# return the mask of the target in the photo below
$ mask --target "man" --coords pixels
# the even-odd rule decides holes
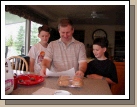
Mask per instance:
[[[60,35],[60,39],[50,42],[47,48],[47,53],[46,53],[43,61],[42,62],[42,68],[40,72],[42,76],[46,77],[46,68],[49,68],[51,71],[58,72],[69,70],[69,69],[74,68],[76,72],[76,75],[80,76],[84,76],[84,74],[87,68],[86,54],[85,45],[82,43],[78,41],[73,38],[74,29],[71,20],[67,19],[62,19],[59,24],[58,26],[58,30]]]

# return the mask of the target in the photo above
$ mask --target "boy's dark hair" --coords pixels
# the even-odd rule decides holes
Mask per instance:
[[[106,47],[107,49],[108,45],[108,41],[107,38],[96,38],[95,40],[94,38],[93,45],[96,45],[94,44],[101,46],[102,48]]]
[[[38,28],[38,30],[39,34],[41,31],[45,31],[50,33],[51,30],[48,25],[44,25]]]

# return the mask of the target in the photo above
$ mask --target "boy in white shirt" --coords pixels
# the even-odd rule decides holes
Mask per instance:
[[[38,37],[40,38],[40,42],[39,42],[32,46],[30,50],[29,51],[28,56],[30,57],[29,70],[31,72],[35,72],[36,74],[40,74],[39,73],[41,69],[41,63],[46,53],[46,49],[48,45],[48,41],[50,36],[50,29],[47,25],[43,25],[43,26],[38,28],[38,33],[39,31]]]

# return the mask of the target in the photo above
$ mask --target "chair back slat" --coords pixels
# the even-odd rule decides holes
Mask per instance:
[[[18,66],[19,68],[17,69],[22,70],[21,67],[21,59],[19,59],[19,64],[18,62],[19,65]]]
[[[23,69],[24,69],[24,65],[25,65],[23,61],[22,68]]]
[[[15,70],[19,69],[18,68],[18,63],[16,59],[15,60]]]

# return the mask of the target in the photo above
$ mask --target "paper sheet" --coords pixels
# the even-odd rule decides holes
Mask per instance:
[[[59,76],[63,75],[68,76],[74,76],[75,74],[75,69],[73,68],[70,69],[65,71],[59,72],[53,72],[48,69],[46,69],[46,75],[49,76]]]

